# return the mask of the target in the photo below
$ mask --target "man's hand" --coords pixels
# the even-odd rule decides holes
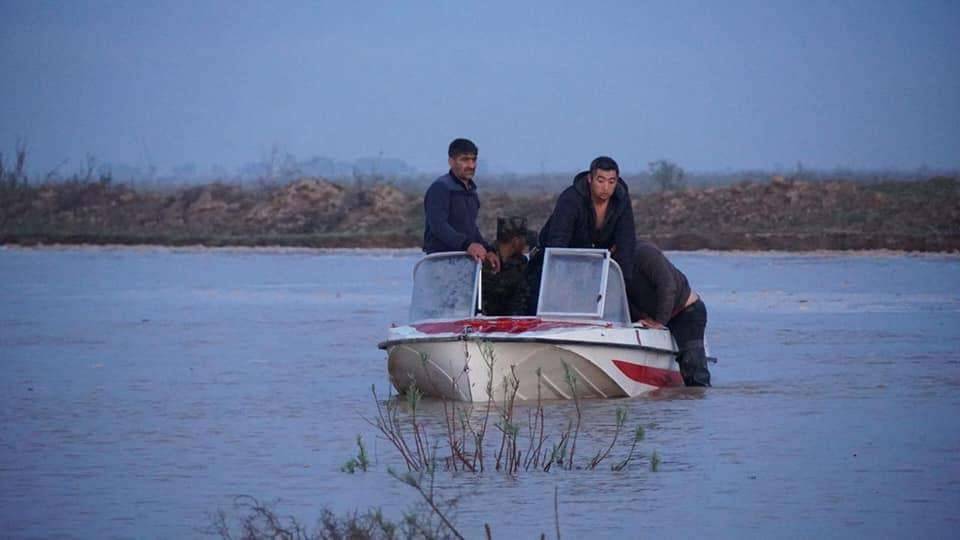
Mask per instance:
[[[491,266],[494,273],[498,273],[500,270],[500,261],[497,253],[493,251],[488,251],[490,252],[486,252],[486,259]]]
[[[477,262],[482,262],[488,255],[488,253],[484,247],[485,246],[475,242],[470,244],[467,249],[467,254],[471,257]]]
[[[642,317],[640,321],[642,325],[649,328],[660,329],[665,329],[666,327],[662,324],[655,320],[651,319],[647,317]]]
[[[489,263],[494,273],[498,273],[500,269],[500,261],[498,255],[493,251],[487,251],[481,244],[474,242],[469,245],[466,253],[476,261],[481,263],[485,261]]]

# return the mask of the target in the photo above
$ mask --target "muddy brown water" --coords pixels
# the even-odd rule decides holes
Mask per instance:
[[[0,249],[0,537],[152,538],[201,537],[219,508],[231,515],[234,495],[250,494],[311,525],[325,506],[339,513],[376,507],[396,519],[417,500],[417,494],[387,474],[387,466],[403,468],[398,456],[364,419],[376,413],[369,386],[388,390],[384,354],[375,347],[390,323],[404,321],[416,252],[125,248]],[[707,302],[715,386],[705,391],[681,388],[631,400],[585,401],[578,455],[585,462],[611,438],[617,407],[626,408],[628,429],[640,423],[647,431],[638,456],[627,468],[498,474],[439,473],[435,480],[442,497],[460,496],[454,520],[466,537],[481,537],[486,522],[498,538],[554,534],[553,495],[558,490],[560,529],[565,537],[955,537],[960,516],[960,258],[945,255],[847,254],[669,253]],[[374,462],[371,472],[349,475],[339,469],[353,455],[357,435],[364,437]],[[571,403],[547,403],[548,427],[557,433],[576,410]],[[425,402],[421,412],[437,436],[442,407]],[[615,446],[610,462],[626,457],[627,443]],[[653,450],[662,458],[658,472],[649,470]]]

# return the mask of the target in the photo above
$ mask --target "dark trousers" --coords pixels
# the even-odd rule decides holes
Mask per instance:
[[[705,304],[699,298],[698,301],[684,309],[670,320],[667,325],[677,343],[679,351],[678,361],[684,381],[687,386],[710,386],[710,375],[707,365],[707,359],[704,344],[704,338],[707,321],[707,312]]]

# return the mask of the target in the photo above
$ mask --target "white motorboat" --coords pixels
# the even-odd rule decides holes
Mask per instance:
[[[676,360],[677,347],[669,331],[631,324],[622,271],[606,249],[546,249],[536,317],[489,317],[482,314],[482,267],[462,252],[437,253],[425,256],[414,268],[414,285],[408,324],[389,328],[388,339],[378,345],[387,352],[390,380],[401,394],[413,385],[426,395],[459,401],[474,402],[501,400],[515,392],[517,400],[632,397],[664,387],[684,385]]]

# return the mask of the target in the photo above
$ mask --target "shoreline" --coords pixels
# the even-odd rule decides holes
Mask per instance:
[[[402,256],[422,254],[422,249],[414,247],[320,247],[298,246],[210,246],[202,244],[178,245],[146,244],[41,243],[28,245],[12,243],[0,243],[0,252],[8,250],[27,251],[131,251],[185,253],[213,252],[265,254],[367,255]],[[663,250],[673,254],[719,256],[764,257],[780,257],[784,258],[817,256],[824,257],[887,257],[894,258],[907,257],[941,259],[960,259],[960,251],[914,251],[887,249],[837,250],[757,250],[741,249],[719,250],[706,248],[693,250]]]
[[[823,232],[719,232],[712,234],[685,233],[673,234],[639,234],[638,238],[650,241],[665,251],[680,252],[706,251],[727,252],[871,252],[886,251],[902,253],[960,253],[960,234],[894,234],[827,231]],[[419,250],[420,237],[404,233],[371,233],[358,234],[267,234],[261,235],[149,234],[73,233],[0,233],[0,246],[19,246],[23,247],[57,245],[98,246],[147,246],[170,247],[322,249],[342,249]]]
[[[0,190],[0,245],[131,245],[343,249],[415,249],[421,247],[424,225],[421,195],[387,183],[361,187],[339,185],[320,178],[303,178],[287,184],[255,189],[213,183],[160,194],[107,183],[74,183],[10,186]],[[787,180],[639,194],[632,200],[636,234],[666,251],[837,252],[885,250],[908,253],[960,253],[960,182],[955,178],[935,178],[924,181],[862,184],[840,181],[817,183]],[[499,216],[524,216],[531,230],[538,230],[548,218],[556,200],[553,194],[514,196],[506,192],[487,192],[477,223],[486,238],[493,240]]]

